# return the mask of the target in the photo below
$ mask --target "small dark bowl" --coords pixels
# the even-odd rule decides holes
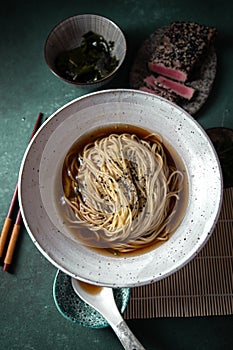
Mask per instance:
[[[45,43],[44,52],[46,62],[51,71],[62,80],[70,84],[86,88],[96,88],[104,85],[110,81],[116,74],[124,61],[126,54],[126,42],[124,34],[116,24],[107,18],[98,15],[90,14],[83,14],[70,17],[59,23],[50,33]],[[63,77],[57,69],[55,61],[60,53],[66,51],[76,48],[80,45],[84,34],[90,31],[92,31],[102,36],[107,42],[111,41],[114,42],[114,47],[112,52],[112,56],[116,56],[118,63],[117,67],[105,77],[99,80],[85,83],[76,81],[69,80]]]

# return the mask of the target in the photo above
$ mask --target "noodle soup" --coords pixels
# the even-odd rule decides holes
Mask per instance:
[[[188,188],[184,167],[181,160],[172,147],[165,142],[160,135],[138,127],[127,125],[112,125],[94,130],[84,136],[75,143],[68,152],[64,161],[62,176],[64,195],[61,199],[61,204],[65,222],[73,236],[87,246],[108,253],[116,255],[142,253],[166,241],[181,222],[186,205]]]

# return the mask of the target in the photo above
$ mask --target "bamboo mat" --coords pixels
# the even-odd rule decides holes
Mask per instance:
[[[124,315],[124,319],[139,318],[168,317],[186,317],[201,316],[226,315],[233,314],[233,204],[233,187],[224,189],[222,209],[216,226],[211,236],[204,247],[195,258],[180,270],[172,275],[162,280],[152,284],[140,287],[133,288],[129,304]]]

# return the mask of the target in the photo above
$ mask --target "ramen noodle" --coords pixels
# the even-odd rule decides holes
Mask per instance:
[[[68,208],[67,217],[68,223],[80,240],[87,246],[110,249],[116,254],[130,252],[149,245],[157,241],[165,241],[176,228],[174,217],[183,185],[183,174],[181,170],[177,169],[176,165],[164,144],[161,135],[142,132],[142,136],[137,133],[123,132],[97,133],[94,139],[84,145],[77,142],[66,155],[63,168],[63,185],[65,202]]]

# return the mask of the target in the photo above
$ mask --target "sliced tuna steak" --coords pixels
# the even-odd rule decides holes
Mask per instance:
[[[185,85],[185,84],[177,82],[162,76],[158,76],[156,79],[157,83],[163,87],[173,91],[174,92],[178,95],[186,99],[190,100],[193,96],[196,90],[191,87]]]
[[[138,88],[140,89],[138,90],[150,93],[164,98],[172,102],[176,103],[177,101],[177,99],[172,96],[172,95],[165,91],[161,89],[151,89],[145,86],[143,86]]]
[[[201,62],[202,57],[204,56],[213,40],[216,35],[216,29],[195,23],[183,22],[174,22],[166,29],[159,45],[156,47],[148,64],[148,68],[152,71],[179,81],[185,82],[190,76],[192,72]]]
[[[148,65],[149,70],[152,72],[166,76],[178,81],[185,82],[187,79],[187,73],[178,68],[173,68],[167,67],[161,62],[158,63],[154,62],[149,62]]]
[[[166,98],[171,101],[176,102],[178,102],[180,98],[179,97],[179,96],[170,89],[166,88],[168,87],[163,87],[162,84],[159,83],[155,77],[156,76],[151,75],[149,76],[147,76],[144,80],[145,85],[151,89],[157,91],[159,95]]]

